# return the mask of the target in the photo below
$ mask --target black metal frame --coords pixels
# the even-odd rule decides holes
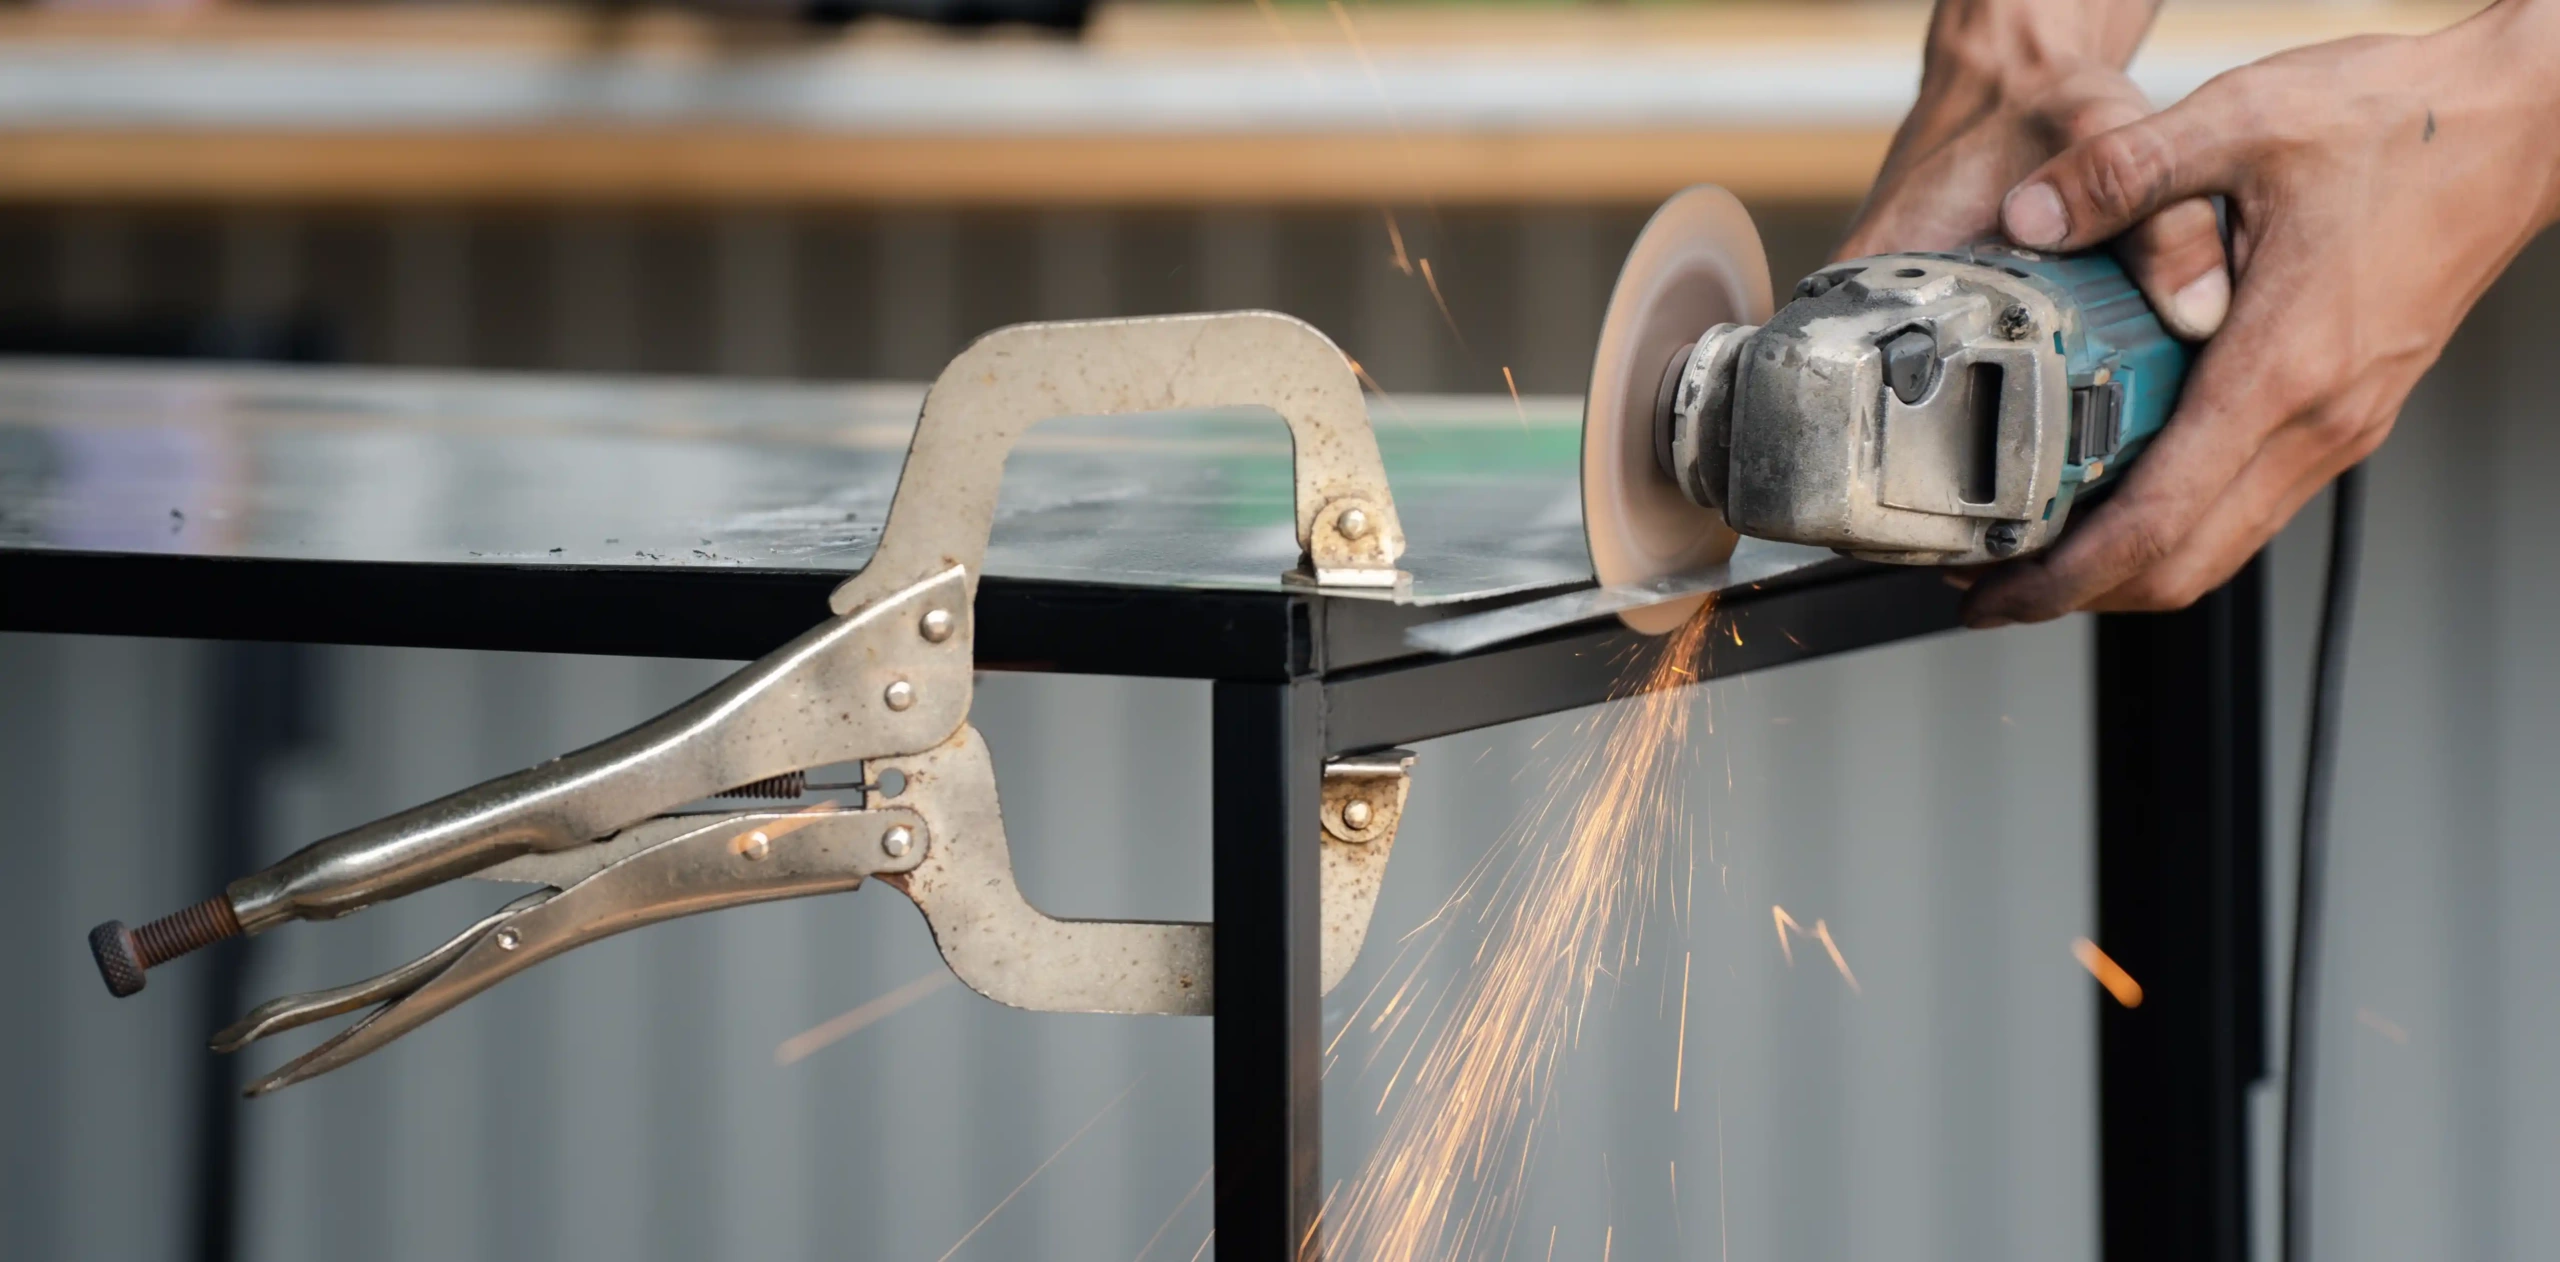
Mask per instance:
[[[2163,1258],[2247,1262],[2250,1252],[2248,1092],[2265,1073],[2265,578],[2261,560],[2181,614],[2102,616],[2096,637],[2098,931],[2105,948],[2145,987],[2140,1008],[2101,1007],[2099,1067],[2103,1256],[2113,1262]]]
[[[1485,606],[1413,606],[1299,590],[1191,590],[1024,581],[989,575],[978,591],[978,661],[983,668],[1184,677],[1214,681],[1214,939],[1221,1012],[1214,1035],[1216,1236],[1227,1262],[1300,1262],[1316,1255],[1321,1109],[1317,838],[1323,760],[1602,702],[1647,640],[1604,621],[1450,660],[1414,655],[1401,641],[1407,626]],[[2104,1230],[2108,1258],[2240,1258],[2248,1204],[2241,1093],[2259,1070],[2263,590],[2255,569],[2187,614],[2101,620],[2098,650],[2099,934],[2152,995],[2140,1011],[2107,1010],[2100,1019]],[[0,550],[0,630],[748,659],[806,629],[840,574],[697,568],[416,565]],[[1960,597],[1932,571],[1842,564],[1727,597],[1701,679],[1720,678],[1953,629]],[[232,1108],[229,1079],[209,1080],[208,1110]]]

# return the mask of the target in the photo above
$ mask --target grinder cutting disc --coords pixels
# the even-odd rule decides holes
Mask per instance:
[[[1652,215],[1623,264],[1606,310],[1586,399],[1581,481],[1586,537],[1595,573],[1604,586],[1636,583],[1719,563],[1730,555],[1738,539],[1716,511],[1691,502],[1661,469],[1655,457],[1654,417],[1657,394],[1673,355],[1718,323],[1765,323],[1773,308],[1767,263],[1755,227],[1739,201],[1720,187],[1700,185],[1676,194]],[[1639,632],[1662,635],[1678,627],[1707,599],[1702,596],[1622,612],[1622,621]]]

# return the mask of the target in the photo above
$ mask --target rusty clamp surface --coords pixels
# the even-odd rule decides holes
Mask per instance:
[[[946,366],[925,398],[878,548],[864,570],[838,587],[830,602],[840,614],[950,564],[966,567],[973,592],[981,574],[1006,458],[1025,430],[1043,419],[1251,406],[1275,410],[1290,429],[1294,452],[1295,530],[1310,574],[1319,587],[1392,588],[1405,543],[1358,381],[1341,350],[1310,324],[1279,312],[1245,311],[1146,318],[1021,324],[986,333]]]
[[[927,393],[877,553],[831,597],[838,614],[864,606],[922,575],[957,565],[974,588],[983,566],[1006,457],[1030,425],[1051,418],[1245,406],[1268,407],[1288,425],[1293,441],[1296,534],[1302,548],[1302,572],[1285,576],[1324,588],[1395,588],[1404,541],[1359,385],[1340,350],[1311,325],[1280,313],[1248,312],[1016,325],[987,334],[951,362]],[[1060,919],[1029,904],[1014,876],[992,767],[980,734],[966,725],[931,751],[869,763],[865,779],[876,786],[894,769],[906,785],[896,796],[873,792],[872,810],[906,807],[922,816],[936,844],[914,870],[882,878],[905,892],[924,914],[947,963],[964,983],[998,1002],[1038,1010],[1207,1015],[1215,1006],[1211,930],[1208,924]],[[1324,779],[1322,984],[1329,990],[1347,973],[1366,933],[1404,801],[1411,754],[1395,751],[1330,761]]]

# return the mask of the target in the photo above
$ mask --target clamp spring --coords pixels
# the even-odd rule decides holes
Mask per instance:
[[[794,770],[719,792],[711,796],[722,799],[788,799],[801,797],[807,788],[807,776],[805,770]]]

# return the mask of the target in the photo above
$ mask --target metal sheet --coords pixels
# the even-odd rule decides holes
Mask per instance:
[[[919,385],[816,386],[323,369],[0,361],[0,547],[189,557],[607,569],[657,573],[726,569],[842,574],[858,570],[874,548],[922,393]],[[1230,412],[1058,420],[1033,429],[1009,462],[987,566],[990,576],[1173,589],[1275,590],[1295,558],[1288,433],[1275,415]],[[1372,398],[1372,417],[1410,545],[1405,561],[1417,603],[1460,601],[1589,582],[1575,489],[1576,423],[1573,400]]]
[[[1581,588],[1540,599],[1428,623],[1406,631],[1405,640],[1412,647],[1444,655],[1459,655],[1612,615],[1756,585],[1843,559],[1828,549],[1746,538],[1741,540],[1726,560],[1695,570],[1638,583]]]

